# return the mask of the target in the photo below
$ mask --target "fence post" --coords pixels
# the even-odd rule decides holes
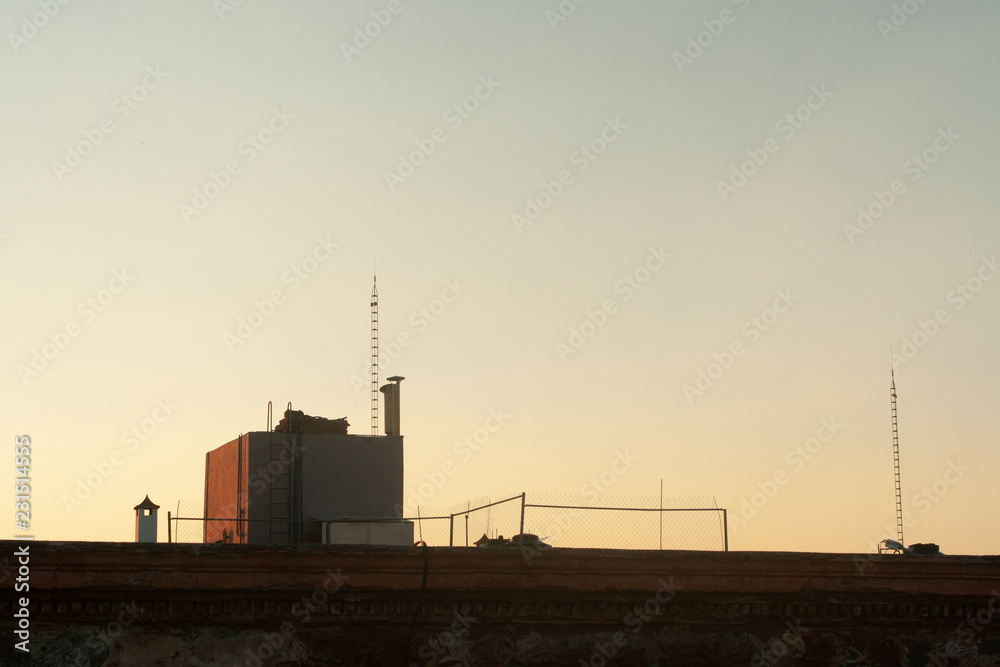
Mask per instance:
[[[172,543],[171,532],[171,513],[168,509],[168,543]]]
[[[453,546],[453,530],[454,514],[451,514],[449,518],[449,547]]]
[[[525,511],[526,496],[525,492],[522,492],[522,502],[520,522],[520,534],[522,537],[520,538],[523,544],[523,542]]]
[[[724,549],[727,553],[729,551],[728,546],[728,529],[727,510],[723,508],[724,534]]]

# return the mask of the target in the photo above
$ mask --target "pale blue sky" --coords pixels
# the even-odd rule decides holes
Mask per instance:
[[[164,3],[72,2],[24,41],[15,38],[41,9],[36,1],[12,0],[0,7],[0,76],[6,101],[0,108],[0,307],[5,313],[0,433],[32,435],[33,525],[39,538],[130,540],[133,508],[147,493],[165,509],[202,498],[205,451],[263,425],[267,400],[330,417],[348,416],[356,433],[368,432],[368,387],[357,393],[349,379],[367,368],[372,260],[378,261],[383,348],[402,331],[414,339],[382,373],[401,375],[407,492],[449,459],[459,470],[425,504],[436,507],[511,491],[574,493],[627,447],[640,459],[607,493],[617,496],[667,496],[713,496],[733,514],[775,471],[793,472],[785,456],[833,416],[845,427],[734,535],[732,548],[868,551],[893,516],[886,353],[942,308],[949,319],[897,373],[906,506],[918,519],[906,541],[936,541],[948,553],[997,553],[998,535],[973,518],[997,503],[996,405],[1000,396],[1000,279],[989,282],[959,310],[948,294],[1000,251],[995,181],[1000,143],[1000,7],[990,2],[927,2],[894,32],[883,34],[894,3],[588,2],[553,29],[547,16],[559,2],[410,2],[348,63],[340,47],[389,3],[247,1],[221,17],[209,0]],[[62,499],[168,396],[179,408],[71,513]],[[451,447],[501,405],[512,417],[473,458],[460,462]],[[275,288],[286,298],[246,342],[230,351],[223,337]],[[384,175],[439,127],[448,138],[393,192]],[[185,222],[180,207],[233,159],[240,171],[202,213]],[[779,149],[724,202],[716,185],[771,137]],[[565,169],[573,178],[547,210],[519,233],[510,220]],[[562,359],[556,346],[609,298],[616,310],[580,350]],[[746,349],[704,394],[689,401],[682,390],[736,340]],[[844,228],[898,179],[905,188],[881,218],[851,243]],[[82,329],[35,378],[18,373],[55,332],[75,321]],[[107,118],[115,128],[60,182],[52,166]],[[753,343],[741,329],[788,288],[799,300]],[[77,309],[124,268],[135,277],[91,323]],[[318,238],[340,246],[298,290],[282,276],[316,249]],[[645,263],[652,245],[672,255],[630,299],[614,286]],[[627,127],[582,173],[573,153],[599,135],[609,119]],[[481,77],[500,84],[456,130],[443,114],[476,91]],[[958,137],[915,182],[903,165],[949,130]],[[927,509],[914,498],[959,460],[972,468]],[[775,124],[808,101],[813,87],[832,93],[789,138]],[[277,109],[286,124],[251,162],[240,144],[270,123]],[[451,279],[465,288],[434,322],[419,322]],[[680,72],[674,56],[700,35],[707,47]],[[119,101],[146,78],[150,89],[126,118]],[[166,74],[153,88],[147,67]]]

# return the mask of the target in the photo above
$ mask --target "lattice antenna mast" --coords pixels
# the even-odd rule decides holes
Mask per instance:
[[[379,423],[378,410],[379,396],[378,383],[378,359],[379,355],[378,344],[378,306],[377,275],[373,275],[373,287],[371,295],[371,407],[371,436],[377,436]]]
[[[905,545],[903,538],[903,523],[900,466],[897,414],[897,397],[894,379],[894,369],[892,365],[892,351],[890,346],[891,378],[891,388],[890,392],[891,400],[891,413],[892,439],[894,462],[895,495],[896,503],[897,533],[897,540],[899,544]]]

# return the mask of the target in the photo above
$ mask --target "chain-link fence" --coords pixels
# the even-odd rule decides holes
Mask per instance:
[[[176,508],[176,514],[173,518],[173,525],[169,528],[170,541],[184,543],[200,543],[205,541],[204,526],[204,520],[199,520],[203,515],[203,503],[194,501],[178,501]],[[191,517],[184,520],[177,517]]]
[[[486,497],[448,508],[420,508],[420,516],[440,518],[418,520],[416,516],[408,518],[423,527],[423,540],[430,546],[472,546],[484,537],[489,539],[510,538],[522,532],[534,534],[553,547],[626,549],[721,550],[728,550],[726,510],[716,506],[710,498],[609,497],[592,498],[574,495],[521,493],[492,502]]]
[[[484,497],[449,507],[439,508],[422,506],[405,519],[414,523],[414,539],[430,546],[474,546],[483,539],[494,540],[513,537],[523,532],[536,535],[548,545],[555,547],[623,549],[728,550],[727,518],[725,509],[716,507],[713,500],[702,498],[602,497],[595,498],[571,495],[522,493],[502,497],[494,502]],[[199,502],[180,502],[177,516],[170,517],[172,542],[202,542],[207,534],[204,526],[237,525],[235,518],[213,517],[208,522],[203,518]],[[310,519],[309,523],[333,523],[344,519]]]
[[[429,546],[472,546],[483,537],[496,538],[503,536],[512,537],[520,532],[523,494],[503,496],[500,500],[492,501],[486,496],[445,508],[418,508],[417,516],[406,517],[415,523],[415,536],[422,535],[421,539]],[[430,520],[421,517],[438,517]]]
[[[553,494],[533,494],[526,497],[524,532],[535,534],[553,547],[629,549],[728,550],[725,510],[704,499],[641,497],[604,497],[598,498]]]

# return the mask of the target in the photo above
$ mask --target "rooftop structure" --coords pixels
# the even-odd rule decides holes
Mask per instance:
[[[330,539],[329,521],[399,521],[403,499],[403,437],[400,433],[399,383],[403,378],[393,376],[391,384],[381,387],[385,400],[385,436],[362,436],[347,433],[348,421],[313,417],[289,409],[275,430],[248,432],[206,454],[204,513],[204,541],[255,544],[321,543]],[[346,535],[367,535],[370,539],[385,540],[392,529],[384,526],[373,529],[341,531],[335,539],[344,540]],[[387,543],[400,543],[400,537]]]

